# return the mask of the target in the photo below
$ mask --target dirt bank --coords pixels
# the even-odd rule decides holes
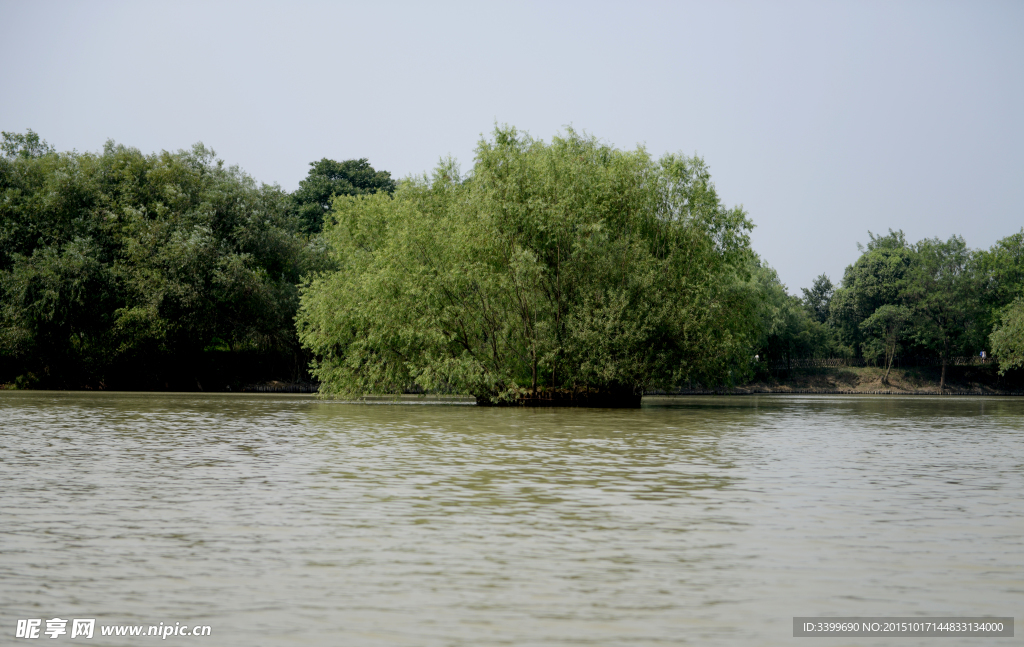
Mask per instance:
[[[966,393],[998,395],[1024,393],[1024,376],[1019,372],[1000,377],[994,367],[986,366],[948,366],[945,388],[942,392],[939,388],[941,367],[922,367],[899,369],[894,368],[889,374],[887,382],[883,382],[884,369],[873,367],[847,367],[785,370],[769,379],[745,384],[731,391],[736,392],[752,392],[765,391],[778,392],[837,391],[859,393],[891,392],[895,394],[906,393]]]

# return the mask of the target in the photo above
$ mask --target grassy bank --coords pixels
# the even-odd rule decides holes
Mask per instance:
[[[885,368],[869,367],[850,367],[799,369],[782,371],[768,379],[745,384],[737,388],[737,392],[761,391],[796,392],[815,390],[867,393],[886,391],[897,393],[952,393],[1003,394],[1024,392],[1024,372],[1018,371],[999,376],[994,366],[949,366],[947,370],[945,390],[940,392],[941,367],[893,368],[884,382]]]

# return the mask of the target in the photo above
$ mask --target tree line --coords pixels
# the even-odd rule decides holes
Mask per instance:
[[[225,389],[265,379],[304,379],[309,358],[297,341],[294,320],[303,276],[331,270],[331,262],[318,236],[332,196],[394,191],[389,173],[375,171],[366,160],[316,161],[297,191],[289,193],[276,186],[260,184],[236,167],[227,167],[204,145],[171,153],[145,154],[136,149],[108,141],[101,153],[57,152],[33,131],[3,134],[0,162],[0,383],[51,388],[167,389]]]
[[[1001,373],[1024,365],[1024,229],[1000,240],[988,250],[972,250],[958,234],[946,240],[927,238],[911,244],[900,230],[883,235],[871,234],[858,259],[846,269],[838,287],[825,275],[819,276],[801,298],[788,295],[768,272],[769,298],[761,347],[765,357],[778,361],[798,357],[855,357],[886,368],[886,378],[897,356],[929,358],[941,366],[940,389],[945,386],[947,367],[954,356],[985,354],[998,360]]]
[[[227,167],[206,147],[150,155],[109,141],[100,153],[57,152],[35,133],[4,133],[0,161],[0,383],[47,388],[223,390],[267,380],[317,380],[328,394],[425,390],[473,393],[482,403],[589,393],[611,398],[648,389],[737,384],[766,375],[769,367],[798,358],[846,357],[890,367],[898,356],[928,356],[944,366],[954,356],[987,351],[1004,371],[1024,364],[1024,229],[986,250],[970,250],[959,236],[908,243],[901,231],[872,236],[837,286],[823,275],[799,297],[789,294],[777,275],[750,247],[748,214],[722,205],[702,159],[673,154],[654,160],[643,148],[623,151],[572,130],[546,143],[505,126],[480,142],[473,168],[465,174],[449,159],[429,174],[397,182],[364,159],[315,161],[295,192],[258,182],[236,167]]]

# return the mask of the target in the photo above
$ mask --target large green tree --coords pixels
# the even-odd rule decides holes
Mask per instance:
[[[452,162],[442,164],[430,178],[406,180],[396,192],[337,198],[324,233],[340,270],[321,274],[304,289],[298,320],[301,340],[318,356],[313,368],[327,393],[395,392],[413,386],[473,393],[484,403],[577,392],[636,393],[652,386],[670,386],[687,379],[717,381],[739,378],[748,365],[753,332],[753,304],[740,276],[749,262],[748,220],[742,210],[723,208],[702,160],[671,155],[655,162],[644,150],[620,151],[571,130],[547,144],[509,128],[498,128],[492,140],[479,143],[474,171],[464,178]]]

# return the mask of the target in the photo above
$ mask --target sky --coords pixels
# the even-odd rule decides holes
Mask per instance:
[[[59,150],[98,151],[109,138],[147,152],[181,149],[202,142],[258,180],[294,191],[314,160],[361,158],[399,178],[428,171],[449,154],[470,171],[476,144],[499,124],[508,124],[546,141],[569,125],[626,150],[642,145],[655,157],[676,151],[705,158],[724,204],[744,206],[755,225],[751,244],[795,295],[823,272],[837,282],[871,232],[902,229],[910,240],[961,234],[970,247],[986,248],[1024,225],[1024,2],[827,2],[405,2],[65,2],[0,0],[0,131],[35,131]]]

